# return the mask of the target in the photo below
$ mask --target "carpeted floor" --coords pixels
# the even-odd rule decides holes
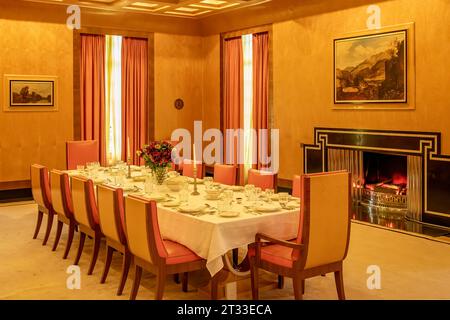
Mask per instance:
[[[77,234],[68,260],[62,260],[67,228],[65,227],[59,246],[55,253],[51,251],[56,224],[46,247],[41,246],[46,219],[37,240],[32,239],[36,218],[36,206],[31,204],[0,207],[0,299],[127,299],[131,288],[132,272],[130,275],[122,297],[115,296],[119,280],[121,265],[121,256],[116,253],[106,284],[99,283],[103,265],[105,251],[103,247],[93,275],[86,276],[91,250],[91,242],[88,238],[80,264],[82,274],[80,290],[67,290],[66,282],[69,276],[66,271],[73,261],[78,242]],[[347,299],[450,299],[450,244],[444,243],[352,222],[350,249],[344,267],[344,280]],[[196,274],[191,275],[189,293],[183,293],[180,286],[174,283],[171,277],[167,279],[164,299],[209,299],[204,290],[198,288],[205,286],[205,274]],[[333,276],[330,274],[325,277],[318,277],[307,280],[304,299],[337,299]],[[263,278],[264,287],[261,293],[261,299],[293,299],[291,280],[287,278],[285,288],[280,290],[273,287],[276,277],[264,273]],[[138,299],[153,299],[155,281],[152,275],[144,273]],[[370,290],[367,286],[368,273],[367,268],[372,265],[379,266],[381,271],[381,289]],[[249,279],[240,282],[237,299],[250,299],[250,291],[241,288],[249,288]]]

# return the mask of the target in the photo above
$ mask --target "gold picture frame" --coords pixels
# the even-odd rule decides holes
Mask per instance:
[[[374,30],[366,30],[345,34],[335,38],[333,42],[333,82],[334,110],[415,110],[415,61],[414,22],[386,27]],[[385,83],[393,77],[388,72],[388,62],[390,72],[395,72],[395,87],[391,88]],[[358,54],[354,61],[351,59],[357,55],[351,52],[358,50]],[[395,48],[395,61],[392,57],[393,48]],[[395,71],[390,71],[395,64],[397,64]]]
[[[38,75],[21,75],[5,74],[3,84],[3,110],[7,112],[51,112],[58,111],[58,76]]]

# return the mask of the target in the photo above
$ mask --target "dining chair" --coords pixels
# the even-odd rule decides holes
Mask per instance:
[[[123,189],[102,185],[97,186],[98,213],[99,213],[100,228],[103,234],[106,238],[106,242],[107,254],[104,269],[101,280],[101,284],[105,283],[111,264],[114,251],[117,251],[123,255],[122,271],[119,286],[117,293],[118,297],[122,294],[127,278],[131,262],[131,254],[129,250],[124,229],[124,202]]]
[[[74,216],[79,226],[80,239],[77,254],[73,265],[78,265],[83,251],[86,235],[93,238],[94,246],[88,271],[88,275],[92,274],[95,266],[100,248],[101,239],[103,235],[100,229],[99,223],[98,210],[96,202],[93,181],[82,177],[72,177],[71,182],[72,188],[73,210]]]
[[[83,141],[66,141],[66,153],[67,169],[72,170],[77,169],[77,165],[85,165],[89,162],[99,162],[99,146],[97,140],[87,140]]]
[[[350,236],[351,202],[351,175],[347,172],[331,172],[323,174],[302,176],[302,196],[299,229],[297,237],[294,241],[284,241],[259,232],[255,237],[255,243],[249,247],[249,257],[251,269],[252,299],[259,299],[258,280],[258,268],[284,276],[292,278],[295,299],[301,299],[304,292],[305,279],[334,272],[336,286],[339,299],[345,300],[343,280],[343,262],[347,255]]]
[[[186,159],[183,161],[182,170],[182,175],[185,176],[193,178],[194,176],[194,172],[193,174],[194,168],[194,164],[192,160]],[[203,167],[204,167],[203,163],[199,162],[196,162],[197,168],[197,178],[203,178],[203,171],[204,173]]]
[[[299,175],[294,175],[292,183],[292,196],[295,197],[300,198],[301,196],[301,176]]]
[[[37,222],[34,233],[33,239],[36,239],[38,235],[44,214],[47,214],[48,217],[46,230],[42,245],[46,245],[52,228],[54,215],[55,215],[53,207],[49,181],[49,176],[48,169],[44,166],[37,164],[33,164],[30,169],[31,183],[33,199],[37,203],[38,207],[38,213]]]
[[[248,182],[246,183],[253,185],[262,189],[263,191],[267,189],[273,189],[277,192],[277,174],[265,171],[252,169],[249,169],[248,174]]]
[[[229,185],[236,185],[237,179],[237,169],[234,165],[215,164],[214,167],[214,181],[222,184]]]
[[[53,202],[53,207],[58,219],[56,235],[52,250],[55,251],[58,245],[64,224],[68,225],[69,228],[67,241],[63,257],[63,259],[66,259],[69,253],[77,224],[74,217],[73,210],[72,195],[71,195],[69,178],[68,174],[58,170],[53,170],[50,172],[51,194]]]
[[[135,272],[132,290],[130,296],[130,300],[135,300],[138,292],[143,269],[147,270],[156,275],[157,281],[157,287],[155,295],[155,300],[161,300],[163,297],[166,275],[183,274],[183,286],[187,286],[187,276],[188,272],[204,269],[206,268],[206,261],[184,246],[176,242],[168,240],[164,240],[161,235],[159,227],[156,202],[147,200],[137,196],[130,195],[126,198],[125,213],[125,227],[129,248],[133,256],[133,260],[135,267]],[[218,282],[216,281],[217,277],[213,277],[211,287],[211,295],[212,299],[217,299],[218,292],[217,290]]]

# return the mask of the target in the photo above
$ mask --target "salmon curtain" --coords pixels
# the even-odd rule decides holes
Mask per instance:
[[[106,165],[105,125],[105,99],[105,37],[102,35],[81,34],[80,80],[81,125],[81,140],[97,140],[99,147],[99,158],[102,165]]]
[[[138,165],[140,161],[136,154],[136,150],[140,149],[143,145],[148,144],[148,48],[148,44],[147,39],[128,38],[124,37],[122,43],[122,154],[125,159],[130,156],[132,163]]]
[[[268,130],[266,135],[261,134],[259,130],[269,128],[268,118],[269,108],[269,35],[266,31],[266,33],[253,34],[253,128],[256,129],[257,135],[257,142],[256,140],[257,148],[258,162],[255,168],[259,169],[270,166],[269,165],[263,158],[270,156],[270,136]]]
[[[224,41],[224,86],[223,90],[224,94],[223,127],[224,133],[224,151],[225,163],[237,165],[238,169],[238,180],[240,184],[244,184],[244,165],[239,163],[239,155],[244,152],[238,149],[242,149],[243,143],[243,139],[233,137],[233,142],[226,143],[232,137],[227,137],[226,133],[226,129],[239,129],[243,128],[243,117],[242,113],[243,105],[243,56],[242,37],[229,39]],[[228,144],[233,145],[233,151],[227,149]]]

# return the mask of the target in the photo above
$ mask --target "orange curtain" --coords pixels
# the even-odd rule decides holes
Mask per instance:
[[[102,165],[106,165],[105,126],[104,128],[105,105],[104,96],[105,98],[105,37],[102,35],[81,34],[80,79],[81,122],[81,140],[97,140],[99,147],[99,158]]]
[[[224,138],[224,151],[225,163],[228,158],[232,159],[232,163],[228,164],[238,164],[238,154],[244,150],[237,150],[237,146],[241,149],[243,145],[243,141],[238,141],[238,139],[234,139],[233,143],[234,147],[234,155],[228,155],[229,150],[226,150],[227,142],[225,131],[227,129],[239,129],[243,128],[243,117],[242,113],[243,107],[243,58],[242,37],[229,39],[224,41],[224,86],[223,90],[224,94],[223,122]],[[239,169],[238,180],[241,185],[244,181],[243,163],[238,166]]]
[[[130,155],[132,162],[137,165],[140,161],[136,154],[136,150],[140,149],[143,145],[148,144],[148,48],[148,43],[146,39],[129,38],[124,37],[122,41],[122,154],[126,161],[129,142]]]
[[[261,163],[263,154],[269,157],[270,147],[269,131],[264,141],[259,133],[259,129],[268,129],[269,95],[269,35],[266,31],[266,33],[253,34],[253,127],[257,132],[257,145],[258,164],[255,167],[260,170],[263,166]]]

